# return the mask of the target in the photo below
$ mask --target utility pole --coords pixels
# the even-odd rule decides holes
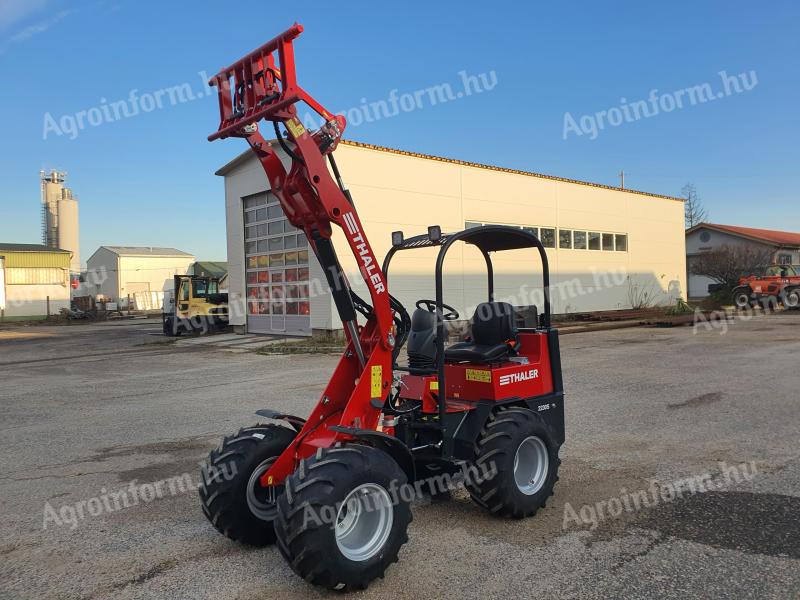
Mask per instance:
[[[618,175],[620,178],[620,187],[621,189],[625,189],[625,174],[624,170],[621,170]]]

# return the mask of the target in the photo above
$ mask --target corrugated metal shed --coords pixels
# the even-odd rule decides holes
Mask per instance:
[[[42,245],[26,244],[12,244],[0,243],[0,255],[5,257],[5,268],[60,268],[69,269],[71,255],[69,251],[47,247]]]

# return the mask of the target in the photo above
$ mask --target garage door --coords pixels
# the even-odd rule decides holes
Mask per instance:
[[[247,328],[250,333],[311,335],[309,291],[309,252],[305,235],[293,227],[285,217],[276,197],[269,192],[243,198],[245,231],[246,280],[248,304]]]

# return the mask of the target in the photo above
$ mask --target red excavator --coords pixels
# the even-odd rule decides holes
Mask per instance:
[[[558,478],[559,450],[564,440],[564,401],[558,333],[551,325],[548,264],[545,249],[535,236],[518,228],[489,226],[445,234],[437,225],[408,239],[399,231],[392,235],[392,247],[381,266],[373,251],[349,191],[345,188],[333,155],[346,125],[344,117],[330,113],[297,83],[293,43],[304,29],[297,24],[215,75],[209,82],[218,90],[220,125],[210,140],[229,137],[244,138],[262,165],[271,188],[291,224],[304,232],[325,275],[346,335],[347,346],[315,407],[306,418],[263,408],[256,413],[272,422],[243,428],[212,451],[202,473],[200,492],[203,511],[215,528],[233,540],[259,546],[275,543],[294,571],[310,583],[335,590],[362,589],[386,571],[407,539],[412,500],[422,490],[446,495],[451,483],[463,481],[473,501],[496,515],[514,518],[528,517],[544,506]],[[443,267],[447,253],[456,243],[471,244],[483,254],[487,268],[487,300],[474,310],[469,338],[446,347],[448,322],[459,318],[458,311],[444,302]],[[495,252],[531,248],[542,262],[544,301],[540,315],[528,306],[526,320],[509,304],[494,300],[492,257]],[[393,255],[431,246],[439,249],[434,271],[436,298],[418,300],[413,316],[390,294],[388,275]],[[353,293],[330,239],[339,228],[343,232],[369,290],[369,300]],[[317,131],[308,131],[298,117],[298,104],[311,108],[325,122]],[[272,122],[274,141],[265,139],[259,129],[262,122]],[[402,347],[406,345],[407,365],[398,364]]]

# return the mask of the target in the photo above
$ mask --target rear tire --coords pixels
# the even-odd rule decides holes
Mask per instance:
[[[538,414],[525,408],[513,407],[491,414],[476,443],[475,464],[478,468],[476,475],[467,479],[466,486],[473,501],[496,515],[515,518],[529,517],[545,506],[548,498],[553,495],[560,464],[559,447],[550,428]]]
[[[242,429],[234,436],[226,437],[217,449],[213,450],[201,471],[201,482],[199,493],[203,512],[216,529],[230,539],[249,545],[261,547],[275,542],[275,535],[273,522],[277,513],[275,502],[282,489],[282,485],[268,491],[258,485],[258,479],[289,445],[296,435],[293,430],[274,424],[258,425]]]
[[[278,547],[294,572],[310,583],[338,591],[365,589],[372,580],[383,576],[389,565],[397,561],[400,547],[408,541],[407,528],[412,519],[409,501],[404,501],[400,490],[407,482],[406,475],[389,455],[378,449],[356,444],[318,450],[315,455],[302,461],[297,470],[286,480],[285,493],[278,499],[278,517],[275,523]]]
[[[795,309],[800,307],[800,288],[795,287],[793,288],[788,288],[784,289],[781,295],[782,302],[785,308],[790,309]]]

